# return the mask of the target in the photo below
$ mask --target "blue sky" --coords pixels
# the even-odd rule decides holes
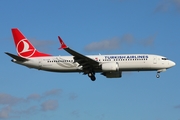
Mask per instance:
[[[180,61],[179,48],[180,32],[180,0],[153,0],[149,1],[137,0],[75,0],[32,1],[12,0],[7,1],[3,0],[0,5],[0,40],[1,44],[0,51],[1,65],[0,74],[0,120],[30,120],[34,119],[43,120],[55,119],[74,120],[113,120],[111,119],[120,120],[180,120],[180,86],[179,66],[178,61]],[[156,72],[137,72],[123,73],[123,77],[116,79],[108,79],[98,74],[96,75],[97,79],[94,83],[87,76],[77,73],[72,73],[68,74],[60,73],[52,73],[31,69],[12,63],[10,57],[3,53],[6,52],[16,53],[10,29],[15,27],[19,28],[28,39],[36,46],[38,50],[55,55],[70,55],[62,50],[58,50],[59,44],[57,37],[59,34],[67,45],[83,54],[117,54],[146,53],[162,55],[176,62],[176,66],[162,73],[159,79],[155,78]]]

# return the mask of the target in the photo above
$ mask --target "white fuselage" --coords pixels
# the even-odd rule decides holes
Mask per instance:
[[[152,70],[161,72],[164,71],[169,68],[174,66],[175,64],[174,62],[162,56],[157,55],[143,54],[121,54],[117,55],[92,55],[86,56],[97,61],[102,65],[107,63],[112,64],[116,63],[118,67],[118,71],[154,71]],[[56,72],[81,72],[82,70],[82,66],[81,66],[76,62],[74,62],[73,56],[50,56],[48,57],[43,57],[29,58],[28,57],[29,61],[21,62],[14,60],[13,61],[13,62],[26,66],[30,68],[33,68],[41,70]],[[98,69],[94,71],[97,72],[103,72],[103,69]],[[111,67],[110,70],[108,71],[111,71]]]
[[[127,54],[105,55],[84,55],[68,47],[61,38],[62,37],[58,36],[58,39],[60,43],[60,48],[58,49],[62,49],[69,53],[69,54],[73,56],[52,56],[48,54],[40,52],[36,49],[26,37],[22,34],[18,28],[12,28],[12,32],[16,49],[18,55],[17,55],[7,52],[4,53],[13,58],[12,62],[14,62],[21,65],[26,66],[30,68],[34,68],[40,70],[55,72],[81,72],[85,75],[87,74],[89,78],[93,81],[95,81],[96,80],[95,73],[100,73],[108,78],[118,78],[122,77],[122,72],[125,71],[157,71],[157,73],[156,77],[158,78],[160,77],[159,73],[165,71],[169,68],[176,66],[174,62],[162,56],[157,55],[143,54]]]

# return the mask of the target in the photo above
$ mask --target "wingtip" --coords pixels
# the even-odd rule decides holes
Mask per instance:
[[[63,49],[67,48],[67,46],[61,38],[62,37],[58,36],[59,42],[60,40],[61,47],[58,49]]]

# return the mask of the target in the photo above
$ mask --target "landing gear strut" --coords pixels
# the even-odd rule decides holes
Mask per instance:
[[[159,73],[161,72],[157,72],[157,73],[156,77],[159,78],[160,78],[160,74]]]
[[[88,75],[92,81],[95,81],[96,80],[95,73],[93,72],[89,72]]]

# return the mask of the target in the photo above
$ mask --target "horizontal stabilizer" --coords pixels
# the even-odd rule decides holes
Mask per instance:
[[[21,57],[7,52],[4,53],[6,54],[14,59],[18,61],[25,62],[23,61],[28,61],[28,59],[24,58]]]

